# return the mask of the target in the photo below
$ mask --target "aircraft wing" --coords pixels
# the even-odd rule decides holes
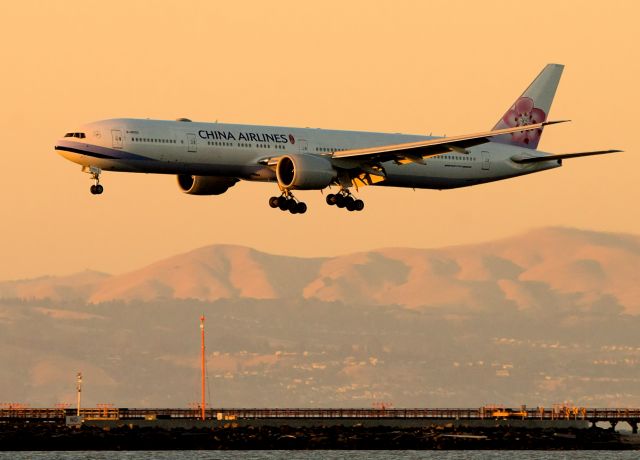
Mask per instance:
[[[400,163],[411,162],[422,162],[427,158],[435,156],[452,151],[466,153],[466,148],[489,142],[493,136],[544,128],[544,126],[569,121],[563,120],[537,123],[525,126],[507,128],[473,134],[439,138],[422,141],[358,149],[354,149],[336,152],[330,157],[334,159],[357,160],[368,163],[372,162],[377,163],[393,160]]]
[[[542,156],[529,157],[517,156],[512,157],[511,160],[517,163],[523,164],[527,164],[548,161],[559,160],[587,156],[606,154],[613,153],[622,152],[622,150],[617,150],[614,149],[610,150],[605,150],[584,152],[561,154]]]

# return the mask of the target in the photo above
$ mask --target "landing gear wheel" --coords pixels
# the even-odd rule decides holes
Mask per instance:
[[[90,190],[91,194],[95,195],[98,194],[97,191],[97,186],[95,185],[91,185]]]
[[[364,208],[364,203],[361,199],[356,199],[350,192],[348,188],[343,188],[336,194],[331,194],[327,195],[326,199],[327,205],[334,205],[339,208],[345,208],[349,211],[362,211]]]
[[[95,193],[99,195],[100,194],[102,194],[104,190],[103,186],[99,184],[98,184],[96,185],[95,186]]]
[[[289,206],[289,210],[291,214],[304,214],[307,210],[307,205],[303,202],[297,202],[293,200],[291,200],[291,202]]]
[[[289,209],[291,200],[285,197],[280,197],[282,198],[278,199],[278,208],[282,211],[286,211]]]
[[[281,196],[277,197],[270,197],[268,202],[270,207],[275,209],[276,207],[282,211],[288,211],[292,214],[304,214],[307,210],[307,205],[304,203],[297,200],[289,190],[283,190]]]
[[[302,214],[306,213],[307,209],[307,207],[306,203],[302,202],[298,202],[295,206],[296,213],[301,214]]]

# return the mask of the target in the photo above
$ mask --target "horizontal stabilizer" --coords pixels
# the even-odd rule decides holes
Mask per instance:
[[[571,158],[605,154],[613,153],[622,152],[622,150],[617,150],[613,149],[611,150],[605,150],[585,152],[572,153],[552,155],[531,157],[524,157],[520,155],[513,156],[511,160],[517,163],[523,164],[559,160]]]

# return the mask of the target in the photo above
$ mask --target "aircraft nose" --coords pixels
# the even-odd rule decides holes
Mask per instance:
[[[86,139],[86,133],[81,131],[77,131],[73,132],[67,132],[63,137],[58,139],[55,145],[55,150],[61,151],[63,147],[68,146],[70,142],[73,142]]]
[[[71,153],[74,152],[74,143],[82,140],[86,139],[86,133],[78,130],[78,131],[69,132],[65,133],[63,137],[58,139],[54,147],[57,153],[66,158],[73,160],[70,156]]]

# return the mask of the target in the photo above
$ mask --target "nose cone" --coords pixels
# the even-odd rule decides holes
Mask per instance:
[[[80,147],[82,143],[86,140],[86,132],[79,130],[77,131],[67,132],[64,136],[56,141],[54,148],[56,152],[65,158],[76,163],[83,164],[82,157],[82,151]]]

